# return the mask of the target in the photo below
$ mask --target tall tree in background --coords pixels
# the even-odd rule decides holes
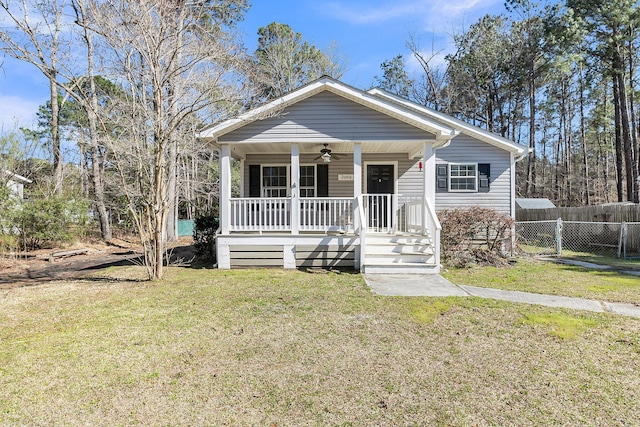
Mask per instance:
[[[380,88],[400,96],[410,99],[415,87],[415,81],[409,77],[405,64],[405,61],[402,55],[397,55],[397,56],[389,60],[383,62],[380,67],[383,72],[382,77],[375,76],[376,83]]]
[[[513,56],[516,52],[513,41],[509,36],[509,29],[505,17],[487,15],[471,26],[466,33],[454,36],[457,52],[446,57],[449,63],[448,83],[455,91],[452,102],[452,112],[490,131],[506,136],[509,131],[511,111],[514,107],[518,98],[521,94],[517,92],[510,73],[511,66],[514,62]]]
[[[637,156],[634,152],[634,147],[632,133],[636,132],[636,125],[631,122],[631,115],[629,111],[629,99],[627,87],[627,64],[631,55],[635,55],[634,43],[637,36],[635,29],[640,22],[640,10],[636,1],[632,0],[614,0],[603,2],[595,2],[588,0],[568,0],[567,5],[582,21],[588,35],[587,46],[589,53],[600,60],[607,67],[602,71],[610,76],[613,84],[615,109],[617,178],[619,183],[618,190],[618,200],[622,201],[624,197],[622,183],[626,181],[626,195],[627,200],[638,202],[638,171]]]
[[[106,141],[113,164],[120,176],[121,186],[128,201],[129,211],[139,233],[150,279],[162,278],[166,238],[167,221],[174,202],[169,187],[174,169],[171,165],[176,152],[172,144],[184,137],[184,126],[206,112],[213,111],[220,118],[226,114],[219,106],[242,102],[235,72],[244,57],[228,27],[242,17],[247,3],[243,0],[190,2],[178,0],[170,1],[140,0],[133,2],[96,2],[91,29],[100,34],[106,71],[120,79],[125,94],[120,102],[118,118],[114,116],[117,132]]]
[[[257,63],[257,74],[253,77],[259,88],[259,101],[276,98],[317,78],[326,75],[337,79],[341,77],[345,70],[346,63],[340,56],[335,45],[324,51],[304,40],[301,34],[296,32],[286,24],[274,22],[265,27],[261,27],[258,31],[258,46],[255,52],[255,56]]]
[[[59,123],[60,101],[58,92],[59,76],[59,65],[60,57],[68,54],[68,40],[64,39],[64,31],[69,25],[64,14],[67,3],[63,0],[48,1],[30,0],[19,1],[15,0],[0,0],[0,7],[13,25],[13,29],[0,29],[0,50],[14,58],[34,65],[48,80],[50,95],[49,101],[51,110],[50,123],[51,146],[53,161],[53,192],[59,194],[63,192],[63,162],[60,141]]]
[[[537,104],[536,95],[543,84],[551,64],[549,40],[547,36],[549,17],[555,17],[558,12],[556,7],[548,7],[544,8],[531,0],[508,0],[505,4],[507,10],[515,14],[518,19],[513,23],[511,31],[513,35],[515,56],[512,71],[516,74],[513,79],[520,86],[519,90],[525,91],[528,102],[528,138],[529,152],[526,165],[527,171],[524,191],[527,197],[531,197],[536,191],[535,187],[536,179],[536,132]]]

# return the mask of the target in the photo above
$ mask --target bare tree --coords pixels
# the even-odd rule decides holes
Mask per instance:
[[[8,55],[19,60],[33,64],[49,81],[51,113],[51,142],[53,161],[53,170],[54,192],[60,194],[62,190],[63,178],[63,162],[60,144],[59,119],[59,96],[58,92],[59,64],[60,56],[65,54],[64,33],[70,25],[65,19],[64,11],[67,6],[66,0],[47,1],[29,0],[0,0],[0,7],[14,28],[0,28],[0,49]]]
[[[118,99],[120,115],[111,117],[115,122],[114,130],[107,141],[114,166],[119,173],[121,186],[128,201],[129,210],[138,231],[145,253],[145,261],[150,279],[162,278],[167,222],[175,201],[169,187],[175,172],[176,142],[184,138],[185,124],[195,119],[208,120],[203,114],[212,112],[218,119],[226,116],[225,107],[233,107],[242,94],[239,76],[234,74],[235,68],[243,59],[243,52],[235,43],[237,39],[229,30],[228,25],[241,17],[247,3],[242,0],[218,2],[214,1],[151,0],[102,2],[94,0],[93,29],[100,35],[107,52],[103,56],[108,72],[120,82],[125,95]]]
[[[86,113],[89,137],[89,157],[91,161],[91,180],[93,189],[95,206],[98,216],[102,238],[106,241],[112,240],[112,232],[105,201],[104,180],[104,154],[99,141],[98,99],[95,75],[93,32],[89,31],[87,19],[90,14],[85,0],[72,0],[72,5],[76,18],[76,22],[81,28],[82,39],[86,48],[86,76],[75,78],[69,78],[69,88],[68,93],[82,106]]]

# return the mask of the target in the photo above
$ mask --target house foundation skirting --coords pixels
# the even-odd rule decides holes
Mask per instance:
[[[217,259],[218,269],[226,269],[248,267],[273,267],[290,269],[314,267],[331,268],[353,268],[359,271],[360,247],[360,240],[358,236],[348,235],[278,235],[274,234],[264,235],[230,235],[218,235],[216,239]]]

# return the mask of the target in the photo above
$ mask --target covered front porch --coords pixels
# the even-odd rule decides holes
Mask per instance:
[[[406,141],[394,147],[404,149],[397,152],[384,152],[391,147],[377,142],[343,142],[331,144],[290,143],[270,144],[268,153],[258,153],[260,147],[243,147],[231,144],[220,144],[221,180],[220,214],[221,226],[217,239],[218,267],[224,269],[245,265],[274,265],[290,268],[309,266],[330,267],[351,266],[362,271],[382,266],[427,267],[436,273],[439,268],[439,239],[440,227],[434,207],[435,189],[435,170],[434,141]],[[233,157],[240,163],[240,197],[232,197],[231,174]]]

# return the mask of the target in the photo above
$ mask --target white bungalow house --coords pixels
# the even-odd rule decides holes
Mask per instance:
[[[328,77],[323,77],[290,93],[235,118],[204,129],[198,137],[209,142],[220,152],[220,228],[217,238],[218,268],[227,269],[238,266],[323,267],[353,267],[364,272],[438,273],[440,268],[440,227],[436,210],[477,205],[490,207],[513,216],[515,212],[515,162],[526,153],[527,147],[379,89],[363,91]],[[231,185],[232,158],[239,161],[241,170],[240,198],[232,198]]]

